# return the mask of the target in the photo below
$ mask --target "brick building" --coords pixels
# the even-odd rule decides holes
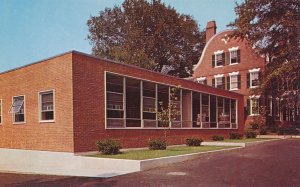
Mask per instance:
[[[194,70],[193,78],[196,82],[227,90],[244,95],[244,101],[246,125],[253,121],[254,117],[259,115],[260,111],[258,110],[264,105],[266,108],[272,123],[283,124],[291,119],[295,120],[297,115],[299,117],[300,112],[299,108],[293,113],[284,109],[279,107],[281,101],[277,99],[262,95],[251,95],[251,90],[259,85],[260,77],[264,71],[265,67],[267,64],[266,58],[255,54],[255,49],[248,44],[246,40],[235,39],[228,37],[233,30],[227,30],[217,33],[216,32],[217,27],[215,21],[207,22],[206,33],[206,44],[199,62],[195,65]],[[294,117],[290,118],[292,114]]]
[[[8,71],[0,74],[0,147],[5,148],[70,152],[87,152],[96,150],[96,141],[108,137],[119,139],[124,148],[146,146],[149,139],[163,136],[164,131],[157,119],[157,111],[160,104],[166,106],[171,102],[175,103],[179,112],[175,120],[170,123],[170,129],[168,133],[168,140],[170,144],[182,144],[187,137],[195,136],[207,139],[216,134],[227,136],[229,132],[236,132],[243,133],[244,127],[243,95],[236,93],[161,74],[136,67],[96,57],[78,52],[72,51],[25,66]],[[176,93],[176,99],[170,98],[170,89],[180,85],[180,89]]]

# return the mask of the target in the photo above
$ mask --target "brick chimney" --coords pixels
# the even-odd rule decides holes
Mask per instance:
[[[209,40],[209,39],[213,37],[216,33],[216,28],[217,30],[216,23],[215,21],[209,21],[208,23],[207,21],[206,32],[206,44]]]

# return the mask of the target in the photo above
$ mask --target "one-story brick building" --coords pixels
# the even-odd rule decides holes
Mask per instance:
[[[243,95],[190,81],[169,76],[154,72],[75,51],[72,51],[15,69],[0,73],[0,148],[56,151],[73,153],[93,151],[97,150],[96,141],[108,137],[120,140],[124,148],[137,147],[146,147],[149,139],[163,137],[164,130],[158,121],[157,112],[161,103],[166,106],[171,102],[175,103],[179,112],[175,120],[171,122],[168,137],[169,144],[182,144],[187,137],[201,137],[208,140],[214,134],[228,136],[229,132],[236,132],[243,133],[244,127],[244,100]],[[175,102],[171,100],[170,95],[170,88],[180,86]]]

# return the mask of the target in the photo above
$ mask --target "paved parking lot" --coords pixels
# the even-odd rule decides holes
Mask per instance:
[[[266,187],[273,186],[300,186],[300,139],[288,139],[260,144],[242,149],[204,155],[198,159],[193,160],[171,165],[167,167],[158,168],[147,171],[130,174],[106,179],[93,178],[73,177],[30,175],[0,173],[0,186],[83,186],[81,187],[90,186],[156,186],[223,186],[262,186]]]

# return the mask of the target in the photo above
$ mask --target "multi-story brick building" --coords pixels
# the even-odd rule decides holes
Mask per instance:
[[[290,115],[299,116],[300,112],[295,113],[287,112],[284,108],[280,109],[279,104],[280,103],[278,99],[262,95],[252,95],[250,91],[254,88],[257,87],[260,81],[260,77],[267,64],[266,58],[258,55],[255,53],[255,49],[245,40],[230,38],[228,37],[234,30],[227,30],[217,33],[216,32],[216,25],[215,21],[207,22],[206,33],[206,44],[199,62],[195,65],[194,70],[193,79],[199,83],[210,85],[210,86],[229,90],[244,95],[244,105],[246,113],[246,125],[253,121],[253,117],[259,115],[259,110],[264,106],[272,119],[279,123],[288,121]]]
[[[168,138],[169,144],[184,144],[185,138],[193,136],[209,139],[212,135],[217,134],[228,136],[229,131],[243,133],[244,127],[243,95],[181,79],[142,69],[137,67],[115,62],[74,51],[72,51],[16,69],[0,73],[0,147],[4,148],[74,152],[96,151],[96,141],[108,137],[120,140],[123,147],[146,147],[149,139],[163,137],[164,131],[162,126],[158,121],[157,113],[160,104],[166,106],[171,102],[175,103],[179,112],[175,120],[169,124]],[[175,100],[170,97],[171,88],[181,85],[176,94]]]

